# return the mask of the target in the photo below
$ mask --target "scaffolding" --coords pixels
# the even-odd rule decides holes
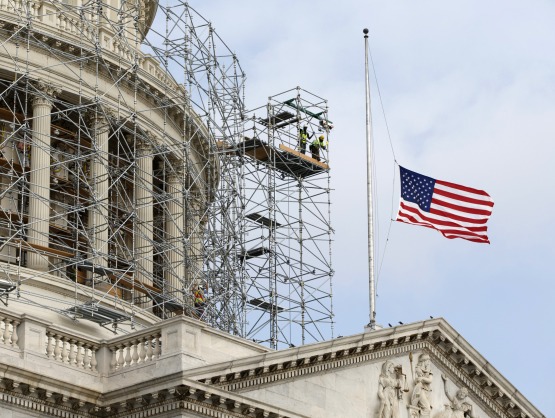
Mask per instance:
[[[324,339],[321,323],[331,324],[331,255],[327,249],[332,238],[329,223],[329,171],[325,157],[320,163],[294,150],[298,125],[304,121],[328,135],[327,105],[319,98],[313,106],[296,92],[292,99],[270,104],[265,118],[247,117],[244,104],[245,76],[236,58],[208,21],[185,1],[175,0],[164,6],[148,0],[70,0],[45,2],[0,0],[0,278],[2,303],[16,301],[48,309],[77,320],[89,320],[105,326],[146,326],[155,319],[187,314],[233,334],[272,345]],[[265,228],[259,247],[267,245],[266,264],[253,251],[255,228]],[[269,160],[264,162],[256,155],[264,138]],[[286,124],[278,112],[295,115],[295,123]],[[283,203],[300,212],[296,218],[283,209]],[[203,291],[204,303],[198,303],[194,290]],[[290,324],[300,324],[299,340]],[[280,159],[286,154],[295,164]],[[45,296],[44,289],[58,289]],[[295,165],[302,171],[287,171]]]
[[[245,129],[245,137],[239,148],[243,168],[242,179],[244,218],[244,248],[240,256],[246,272],[245,290],[246,296],[246,335],[275,348],[319,341],[333,336],[331,245],[332,241],[329,154],[329,140],[333,124],[329,121],[327,101],[301,88],[296,88],[271,97],[267,105],[253,111]],[[301,138],[301,130],[306,130],[305,138]]]

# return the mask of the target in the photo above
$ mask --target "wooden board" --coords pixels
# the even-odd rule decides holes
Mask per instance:
[[[135,285],[133,285],[133,280],[132,276],[128,275],[123,276],[118,278],[116,275],[110,274],[107,276],[113,281],[117,281],[117,283],[130,290],[134,290],[148,295],[149,291],[157,293],[161,293],[162,291],[161,289],[156,287],[139,281],[135,278]]]
[[[304,160],[320,167],[326,170],[329,170],[329,165],[326,164],[318,161],[309,156],[297,151],[282,144],[279,144],[279,149],[285,152],[287,152],[296,156]]]
[[[54,256],[58,258],[64,258],[73,259],[74,255],[73,253],[44,246],[38,244],[30,243],[29,242],[16,239],[9,241],[8,245],[10,242],[17,245],[17,244],[21,243],[22,249],[27,250],[30,248],[32,248],[40,252],[46,253],[47,255]]]

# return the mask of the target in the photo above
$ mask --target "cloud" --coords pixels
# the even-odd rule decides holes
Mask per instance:
[[[328,100],[335,128],[331,135],[332,216],[336,232],[334,247],[336,332],[344,335],[361,331],[368,318],[366,214],[366,172],[363,27],[369,27],[372,54],[385,111],[383,112],[373,76],[372,87],[376,171],[378,187],[379,261],[387,244],[379,285],[378,318],[382,323],[426,319],[429,315],[445,317],[547,416],[555,414],[555,406],[544,390],[555,369],[553,362],[540,368],[533,379],[529,379],[528,356],[549,358],[548,348],[555,342],[545,325],[555,320],[551,261],[555,254],[552,181],[555,177],[555,71],[555,26],[551,23],[555,12],[555,3],[548,1],[418,1],[291,1],[273,2],[213,0],[196,5],[201,14],[209,16],[219,34],[237,55],[247,76],[247,107],[263,106],[269,96],[300,86]],[[383,113],[386,115],[396,159],[409,168],[431,176],[487,190],[497,202],[490,223],[491,246],[456,240],[446,240],[437,231],[395,223],[388,228],[398,200],[398,184],[394,184],[394,163]],[[521,330],[535,336],[525,350],[513,340]]]

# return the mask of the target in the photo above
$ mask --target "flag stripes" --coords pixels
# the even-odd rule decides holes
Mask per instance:
[[[436,229],[448,239],[460,238],[481,243],[489,243],[486,223],[491,215],[494,204],[489,194],[484,191],[452,183],[434,179],[400,167],[401,177],[401,197],[397,221]]]

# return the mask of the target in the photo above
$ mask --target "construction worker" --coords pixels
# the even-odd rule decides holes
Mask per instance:
[[[333,124],[330,122],[326,120],[320,120],[319,124],[320,126],[319,130],[321,131],[325,131],[329,133],[333,128]]]
[[[320,149],[326,149],[327,143],[323,135],[320,135],[319,137],[312,142],[310,146],[310,150],[312,154],[312,158],[316,160],[316,161],[320,161]]]
[[[193,292],[194,302],[195,311],[199,318],[201,317],[204,312],[205,306],[205,299],[204,292],[200,289],[198,285],[195,284],[192,289]]]
[[[313,133],[309,135],[307,129],[309,128],[305,125],[300,129],[299,134],[299,149],[302,154],[306,154],[306,147],[308,140],[310,140],[314,134]]]

